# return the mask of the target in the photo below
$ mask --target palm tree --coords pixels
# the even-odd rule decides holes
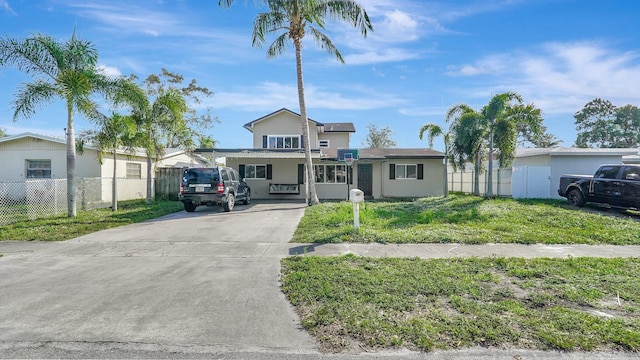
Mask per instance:
[[[86,141],[97,145],[98,149],[98,160],[102,165],[103,159],[103,153],[110,153],[113,158],[112,199],[112,211],[117,211],[118,207],[117,196],[117,151],[123,147],[129,154],[135,153],[137,147],[143,143],[143,134],[138,132],[137,125],[132,117],[113,114],[110,118],[100,113],[96,112],[93,118],[101,123],[101,130],[80,132],[79,137],[83,140],[79,143]]]
[[[147,161],[147,179],[146,202],[151,203],[153,195],[152,188],[153,161],[158,159],[164,152],[163,138],[165,134],[177,132],[175,128],[184,126],[184,121],[183,116],[188,110],[185,98],[177,89],[169,89],[157,94],[156,98],[152,102],[146,101],[133,105],[132,110],[132,117],[138,125],[139,131],[145,134],[141,144],[146,149]]]
[[[484,124],[484,119],[482,114],[474,110],[466,104],[456,104],[447,111],[445,118],[447,123],[451,122],[449,133],[450,141],[449,157],[451,157],[454,168],[464,167],[465,163],[469,161],[474,164],[474,175],[473,194],[479,196],[480,192],[479,187],[479,175],[482,169],[482,162],[484,147],[487,130]]]
[[[277,32],[282,32],[267,49],[267,57],[272,58],[276,57],[284,52],[288,42],[292,40],[295,50],[298,98],[301,116],[301,120],[309,190],[309,204],[314,205],[319,203],[316,191],[314,169],[312,163],[307,111],[305,102],[302,60],[302,40],[308,33],[320,47],[336,57],[338,61],[344,63],[343,57],[328,37],[320,30],[325,30],[325,21],[327,17],[350,24],[359,29],[362,35],[366,37],[368,31],[372,31],[372,25],[366,12],[355,0],[263,0],[268,5],[269,11],[258,14],[254,22],[252,41],[252,46],[261,46],[265,44],[265,34]],[[230,6],[234,0],[219,0],[218,5],[224,7]]]
[[[45,102],[51,102],[58,98],[64,101],[67,112],[66,138],[67,166],[67,191],[68,217],[75,217],[77,213],[75,188],[76,168],[76,153],[74,123],[74,113],[87,115],[97,107],[91,96],[97,93],[105,96],[108,100],[115,99],[116,93],[129,85],[123,83],[121,78],[109,77],[98,69],[98,54],[92,43],[77,38],[74,31],[70,40],[62,43],[47,35],[37,34],[25,39],[0,38],[0,64],[15,66],[18,70],[34,77],[33,82],[21,84],[14,102],[14,121],[21,117],[28,117],[34,114],[38,105]]]
[[[429,148],[433,150],[433,142],[436,136],[443,136],[444,144],[445,160],[444,169],[444,196],[448,198],[448,179],[447,175],[448,167],[448,159],[449,155],[448,150],[449,134],[444,132],[441,127],[435,124],[430,123],[425,125],[421,127],[419,134],[420,141],[422,140],[425,132],[427,133]]]
[[[515,144],[516,138],[515,125],[512,119],[520,116],[518,111],[510,113],[507,111],[510,107],[512,102],[516,101],[520,104],[522,100],[521,96],[513,92],[505,92],[492,97],[489,103],[483,108],[482,112],[486,123],[489,129],[489,148],[488,163],[487,186],[486,197],[490,198],[493,197],[493,163],[494,135],[497,129],[500,133],[502,149],[505,150],[513,143],[512,151],[515,152]],[[505,159],[508,155],[501,151],[501,155]]]

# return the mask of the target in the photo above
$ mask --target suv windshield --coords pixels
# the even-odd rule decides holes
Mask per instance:
[[[219,181],[219,175],[217,169],[213,168],[198,168],[194,169],[189,169],[185,170],[183,178],[183,185],[198,184],[217,184]]]

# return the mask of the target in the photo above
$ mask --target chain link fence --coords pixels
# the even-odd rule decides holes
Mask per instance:
[[[0,182],[0,225],[7,225],[18,221],[33,220],[40,218],[67,213],[67,179],[30,179],[25,181],[5,182]],[[76,181],[76,205],[78,210],[88,210],[107,207],[111,206],[112,192],[112,178],[86,178]],[[146,179],[117,179],[119,201],[144,198],[146,191]]]

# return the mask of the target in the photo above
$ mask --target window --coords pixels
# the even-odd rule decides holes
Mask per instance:
[[[395,164],[391,163],[389,166],[389,180],[402,179],[411,179],[424,180],[424,164]]]
[[[132,163],[128,162],[127,164],[126,162],[126,178],[133,178],[140,179],[141,177],[141,164],[139,163]]]
[[[395,170],[396,179],[417,179],[417,165],[411,165],[397,164]]]
[[[330,141],[328,140],[319,140],[318,143],[318,147],[321,148],[329,148],[330,146]]]
[[[301,143],[299,135],[295,136],[282,136],[268,135],[268,148],[285,149],[297,149],[301,148]]]
[[[316,183],[331,183],[346,184],[346,165],[314,165]]]
[[[256,165],[248,164],[250,165],[245,165],[245,178],[248,179],[266,179],[267,170],[267,166],[265,165]]]
[[[627,180],[640,181],[640,177],[639,172],[640,174],[640,169],[639,169],[635,167],[625,167],[623,171],[623,174],[622,179]]]
[[[51,160],[26,160],[27,164],[27,178],[51,178]]]
[[[612,179],[616,179],[617,177],[618,171],[620,170],[620,166],[602,166],[599,170],[595,177],[596,178]]]

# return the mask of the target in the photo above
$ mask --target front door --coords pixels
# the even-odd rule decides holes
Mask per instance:
[[[359,189],[363,191],[366,197],[373,197],[372,190],[372,164],[358,164],[358,178],[357,185]]]

